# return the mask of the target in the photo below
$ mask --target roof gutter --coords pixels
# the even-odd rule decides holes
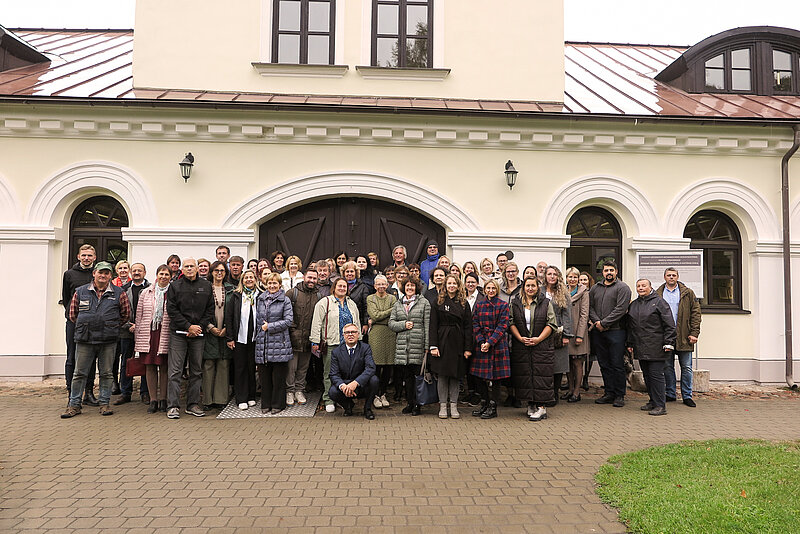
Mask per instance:
[[[791,277],[790,217],[789,206],[789,175],[788,168],[790,159],[800,147],[800,125],[794,124],[793,129],[794,136],[792,145],[781,160],[781,192],[782,208],[783,244],[784,306],[785,336],[786,382],[791,389],[797,389],[797,385],[793,380],[793,347],[792,324]]]
[[[236,110],[258,110],[278,112],[343,113],[409,115],[510,119],[535,119],[603,122],[601,121],[628,122],[635,124],[677,123],[710,125],[765,126],[784,124],[795,125],[798,117],[784,118],[705,116],[616,114],[606,113],[574,113],[543,111],[514,111],[447,109],[397,106],[367,106],[332,104],[280,103],[262,103],[235,101],[230,102],[216,101],[199,101],[172,99],[144,99],[35,96],[1,95],[0,104],[49,105],[63,106],[72,105],[94,107],[113,107]]]

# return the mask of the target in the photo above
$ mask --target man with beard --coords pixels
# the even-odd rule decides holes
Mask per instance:
[[[316,286],[318,275],[313,266],[308,268],[304,276],[303,282],[290,289],[286,294],[292,304],[293,310],[293,321],[289,331],[294,356],[289,362],[286,383],[286,406],[292,406],[296,402],[300,405],[306,404],[307,400],[305,394],[306,380],[311,354],[311,343],[309,339],[315,304],[321,298]]]

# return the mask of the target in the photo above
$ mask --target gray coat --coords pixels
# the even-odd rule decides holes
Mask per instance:
[[[393,307],[389,320],[388,326],[392,331],[397,332],[395,360],[395,365],[420,365],[425,354],[429,347],[429,335],[431,307],[429,301],[421,295],[417,295],[415,302],[407,314],[402,300],[398,300]],[[406,321],[414,322],[411,330],[406,329]]]
[[[263,292],[257,297],[255,323],[256,331],[255,362],[259,364],[290,361],[293,355],[289,329],[293,321],[293,311],[291,302],[282,289],[275,293]],[[262,327],[264,322],[268,322],[268,329],[265,333]]]

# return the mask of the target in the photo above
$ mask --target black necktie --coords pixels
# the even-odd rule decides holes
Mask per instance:
[[[349,348],[349,354],[352,359],[354,352],[354,348]]]

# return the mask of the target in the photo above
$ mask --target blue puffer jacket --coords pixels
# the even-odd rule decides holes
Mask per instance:
[[[293,354],[289,331],[289,327],[293,322],[293,311],[291,302],[282,289],[275,293],[263,292],[257,297],[256,306],[256,316],[255,325],[257,329],[255,344],[255,362],[260,365],[269,362],[285,362],[292,359]],[[269,323],[266,333],[261,326],[265,322]]]

